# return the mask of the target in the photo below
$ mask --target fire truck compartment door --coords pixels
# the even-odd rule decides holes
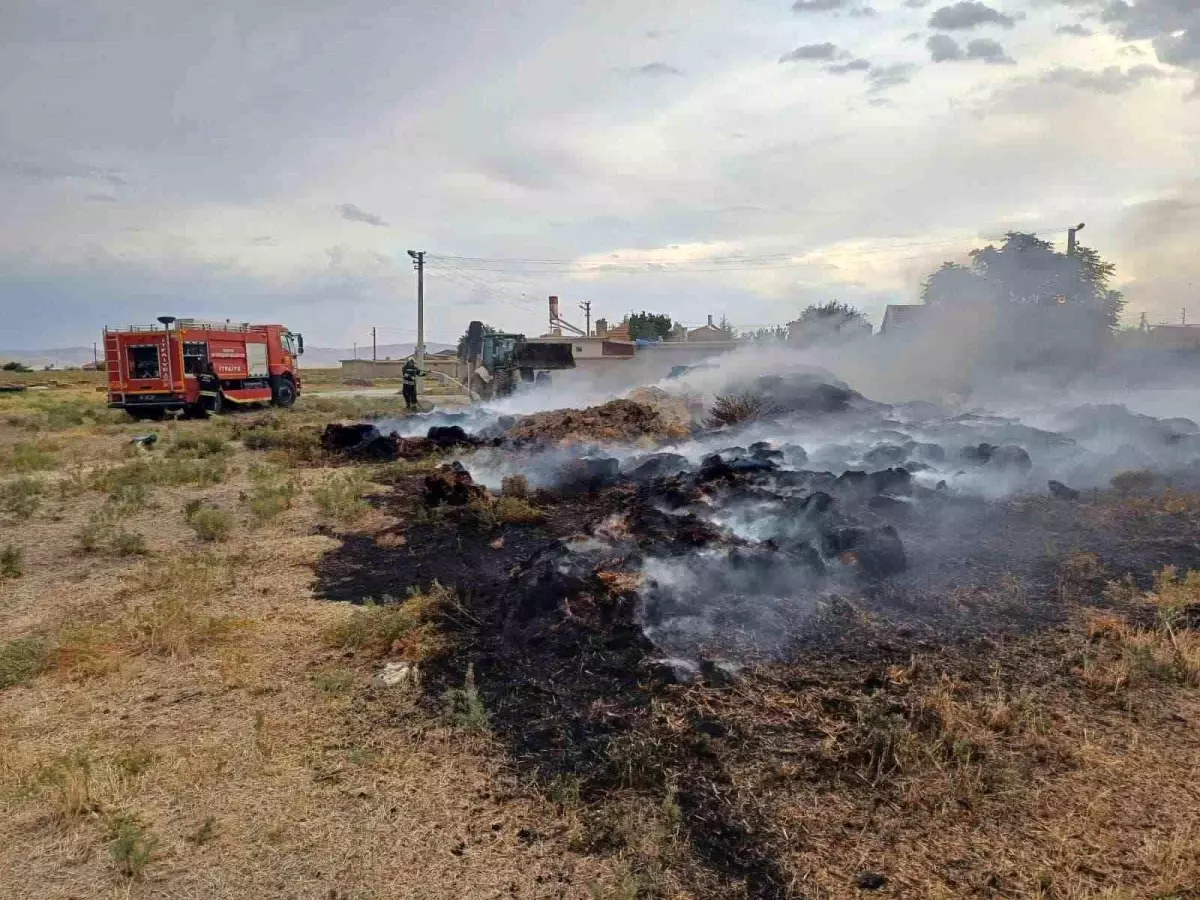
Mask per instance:
[[[246,348],[249,373],[250,377],[264,377],[268,375],[267,351],[266,344],[258,343],[247,343]]]

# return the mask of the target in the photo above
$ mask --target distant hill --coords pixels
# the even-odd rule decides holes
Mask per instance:
[[[67,347],[55,349],[17,350],[0,349],[0,364],[11,361],[18,361],[31,368],[40,370],[50,365],[58,368],[77,367],[93,361],[93,347]],[[352,359],[355,352],[353,348],[329,348],[306,346],[304,355],[301,361],[301,368],[337,368],[342,359]],[[415,352],[413,344],[384,344],[377,347],[377,359],[403,359]],[[426,343],[426,353],[431,354],[447,349],[453,349],[456,345],[440,343]],[[367,345],[357,347],[358,359],[371,359],[371,347]],[[102,361],[103,347],[98,350]]]

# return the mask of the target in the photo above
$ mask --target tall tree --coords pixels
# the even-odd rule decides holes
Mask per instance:
[[[811,305],[802,310],[789,335],[794,342],[804,345],[843,341],[870,333],[870,325],[865,315],[854,307],[834,299],[821,304]]]
[[[643,312],[631,313],[626,320],[629,326],[631,339],[665,340],[672,330],[673,324],[670,315]]]
[[[946,262],[926,279],[921,296],[927,304],[973,302],[986,302],[1024,306],[1067,307],[1093,316],[1111,330],[1116,328],[1124,302],[1121,293],[1109,287],[1115,266],[1103,260],[1094,249],[1080,246],[1072,256],[1056,251],[1051,243],[1028,233],[1009,232],[1000,247],[989,245],[972,251],[970,266]]]
[[[962,324],[986,325],[989,351],[995,360],[1019,366],[1083,368],[1096,360],[1098,352],[1117,328],[1124,300],[1120,292],[1109,287],[1115,267],[1102,259],[1094,249],[1079,246],[1072,255],[1054,250],[1053,244],[1029,233],[1010,232],[999,246],[991,245],[971,251],[969,266],[946,262],[926,279],[921,295],[927,305],[948,309],[978,306],[978,315],[972,312]]]

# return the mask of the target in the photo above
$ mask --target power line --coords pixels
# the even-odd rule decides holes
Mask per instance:
[[[636,259],[595,260],[503,257],[475,257],[440,254],[432,258],[461,272],[480,271],[519,275],[603,274],[697,272],[742,271],[799,268],[809,264],[799,260],[815,251],[807,251],[802,254],[788,253],[712,256],[687,259],[652,257]],[[895,243],[877,243],[874,248],[863,251],[866,255],[880,255],[895,250],[963,244],[973,239],[956,237],[929,241],[907,241]],[[1028,234],[1043,235],[1068,231],[1069,227],[1041,229]],[[974,239],[984,241],[999,241],[1003,235],[983,236]],[[557,268],[544,269],[511,268],[515,266],[552,266]],[[917,259],[926,254],[900,258]],[[647,270],[647,266],[662,267]]]

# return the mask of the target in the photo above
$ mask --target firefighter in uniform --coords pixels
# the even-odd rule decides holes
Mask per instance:
[[[402,370],[403,387],[402,392],[407,409],[418,409],[417,391],[416,378],[426,376],[427,372],[420,370],[413,358],[409,356]]]

